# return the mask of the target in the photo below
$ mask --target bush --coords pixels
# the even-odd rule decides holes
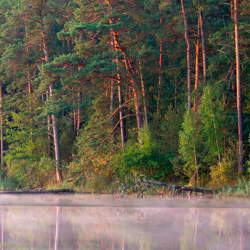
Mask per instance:
[[[114,170],[118,177],[119,177],[124,181],[125,177],[131,174],[145,175],[153,179],[162,179],[167,178],[169,171],[172,167],[172,165],[170,162],[171,154],[161,153],[159,147],[150,132],[147,128],[146,128],[141,131],[140,142],[128,142],[125,148],[124,152],[117,155],[112,159],[112,165]]]
[[[230,181],[232,177],[232,172],[233,166],[232,162],[228,161],[224,158],[221,163],[222,164],[218,163],[217,165],[213,166],[210,168],[211,172],[210,174],[211,176],[211,182],[210,184],[212,188],[220,188],[223,186],[227,186]]]

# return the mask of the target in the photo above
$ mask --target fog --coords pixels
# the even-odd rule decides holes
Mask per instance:
[[[1,249],[122,249],[203,249],[250,249],[250,201],[241,199],[224,199],[184,198],[152,197],[148,196],[142,200],[134,197],[119,199],[109,195],[0,195],[0,227]]]

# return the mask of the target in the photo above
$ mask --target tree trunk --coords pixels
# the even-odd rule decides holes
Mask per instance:
[[[147,107],[146,102],[146,98],[145,87],[144,83],[142,70],[141,65],[141,61],[139,61],[139,66],[140,74],[141,82],[143,97],[144,110],[145,120],[145,121],[147,128],[149,123],[148,120]]]
[[[124,110],[125,109],[121,108],[124,102],[123,99],[123,95],[121,87],[121,77],[120,73],[118,73],[117,72],[118,84],[118,91],[119,109],[120,107],[119,113],[120,121],[121,139],[121,146],[123,151],[125,149],[126,137],[125,122],[126,122],[124,118],[123,120],[124,114]],[[115,46],[113,33],[113,29],[110,29],[111,39],[112,50],[115,51]],[[118,57],[116,59],[116,67],[118,72],[119,72],[119,64]],[[114,129],[114,123],[113,123],[111,131]],[[111,136],[114,136],[112,132]],[[112,118],[112,123],[113,121],[113,119]]]
[[[123,48],[118,40],[117,35],[114,31],[112,31],[113,39],[115,50],[119,51],[123,54],[124,58],[125,65],[127,72],[128,76],[130,77],[130,81],[132,86],[133,96],[134,94],[135,107],[137,122],[138,133],[140,136],[140,131],[143,126],[143,120],[141,107],[140,102],[140,97],[139,88],[137,83],[135,79],[136,75],[136,72],[132,64],[132,60],[128,57],[125,49]],[[110,24],[113,24],[113,22],[110,18]]]
[[[241,91],[241,87],[240,68],[240,63],[239,44],[239,38],[238,19],[238,0],[234,0],[234,9],[235,29],[235,42],[236,62],[236,73],[237,93],[237,103],[238,123],[238,129],[239,157],[239,162],[238,160],[239,168],[239,173],[242,174],[243,170],[243,136],[242,117],[242,108]]]
[[[126,141],[126,136],[125,123],[125,119],[123,119],[124,115],[124,111],[122,107],[119,112],[120,120],[121,137],[121,140],[122,150],[124,150]],[[119,106],[120,108],[123,104],[123,96],[120,83],[119,81],[118,90]],[[118,76],[119,78],[117,79],[120,79],[120,75]]]
[[[202,47],[203,63],[203,84],[205,87],[206,83],[206,66],[207,68],[206,61],[206,56],[205,41],[204,28],[203,21],[202,12],[199,12],[200,25],[201,33]]]
[[[200,68],[200,64],[199,66],[200,62],[200,21],[198,16],[198,21],[197,34],[196,51],[196,55],[195,72],[195,91],[198,88],[199,84]],[[197,111],[198,99],[200,97],[196,97],[194,101],[194,110]]]
[[[198,22],[197,35],[196,52],[196,56],[195,73],[195,91],[198,88],[199,84],[200,67],[199,65],[200,63],[200,22],[198,17]]]
[[[53,131],[54,147],[55,151],[56,169],[56,174],[57,182],[61,182],[62,180],[61,161],[60,151],[59,138],[57,122],[57,116],[56,114],[52,114],[52,121]],[[49,62],[49,56],[47,44],[47,39],[42,26],[42,20],[41,22],[41,30],[43,46],[44,54],[45,58],[45,62]],[[49,87],[49,92],[51,100],[52,100],[53,94],[53,82]]]
[[[77,137],[79,137],[80,133],[80,102],[81,100],[80,95],[80,91],[78,88],[78,102],[77,117]]]
[[[163,51],[162,44],[162,38],[160,41],[160,49],[159,66],[159,79],[158,86],[159,84],[158,88],[159,86],[158,92],[157,109],[157,120],[159,119],[160,111],[160,100],[162,84],[162,61],[163,57],[162,52]],[[162,28],[162,16],[161,16],[160,21],[160,25]],[[160,12],[162,15],[162,10],[160,10]]]
[[[127,74],[130,78],[131,83],[134,96],[135,104],[136,117],[137,121],[138,135],[140,135],[140,131],[143,126],[143,121],[142,112],[141,108],[140,101],[139,87],[135,79],[136,77],[136,72],[134,67],[133,66],[131,58],[128,57],[126,50],[121,44],[118,39],[118,36],[112,28],[111,31],[111,41],[113,46],[116,51],[120,51],[123,55],[124,57],[124,61],[127,72]],[[115,24],[115,20],[113,18],[109,18],[109,24]],[[112,11],[112,6],[109,2],[109,6]]]
[[[191,109],[191,66],[190,49],[191,51],[190,41],[188,35],[188,25],[187,21],[186,12],[183,0],[181,0],[182,10],[184,21],[185,33],[185,37],[187,45],[187,76],[188,94],[188,108]]]
[[[61,166],[61,160],[60,151],[59,140],[59,136],[57,122],[57,116],[56,114],[52,114],[52,124],[53,128],[54,144],[55,153],[56,167],[56,174],[57,182],[61,182],[63,178],[62,179]],[[53,86],[52,83],[49,87],[50,93],[51,100],[52,99],[53,93]]]
[[[47,122],[48,138],[48,157],[52,157],[51,150],[51,146],[52,142],[51,137],[51,117],[49,114],[47,117]],[[46,95],[46,99],[49,100],[49,94],[47,91]]]
[[[115,100],[114,84],[114,80],[112,78],[111,81],[111,89],[110,93],[111,91],[110,96],[110,114],[112,114],[115,108],[114,106]],[[111,119],[111,131],[113,130],[114,126],[114,119]],[[114,144],[114,134],[112,134],[111,137],[111,144]]]
[[[123,104],[124,103],[123,98],[123,96],[121,86],[121,76],[118,72],[117,76],[118,80],[118,91],[119,107],[120,108],[119,114],[120,120],[121,138],[121,142],[122,150],[124,150],[126,141],[126,137],[125,122],[126,122],[124,118],[123,120],[124,114],[124,110],[125,109],[121,108]],[[119,72],[119,67],[118,58],[116,59],[117,69]]]

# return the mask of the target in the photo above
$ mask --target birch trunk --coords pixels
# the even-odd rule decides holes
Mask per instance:
[[[61,161],[60,151],[59,138],[57,122],[57,116],[58,115],[54,114],[51,116],[52,120],[53,131],[54,147],[55,151],[56,169],[56,174],[57,182],[61,182],[62,180]],[[45,62],[49,62],[49,56],[47,44],[47,38],[43,30],[42,24],[42,20],[41,23],[41,32],[43,45],[43,49],[45,58]],[[49,92],[51,100],[52,100],[53,96],[53,83],[51,83],[49,87]]]
[[[184,23],[185,33],[185,37],[187,45],[187,76],[188,94],[188,108],[191,109],[191,64],[190,51],[191,49],[190,42],[188,34],[188,25],[187,21],[186,12],[183,0],[181,0],[182,11],[183,15]]]
[[[139,62],[139,68],[140,72],[141,84],[143,96],[144,111],[145,119],[145,123],[148,128],[148,124],[149,124],[147,111],[146,98],[145,88],[143,76],[141,64],[140,60]]]
[[[241,90],[241,86],[240,67],[240,63],[239,44],[239,37],[238,18],[238,14],[239,10],[238,9],[238,4],[239,6],[238,0],[234,0],[234,9],[235,29],[235,43],[236,63],[236,73],[237,93],[237,103],[238,123],[238,133],[239,153],[239,158],[238,162],[239,168],[239,173],[242,174],[243,170],[243,135],[242,116],[242,109]]]
[[[122,150],[124,150],[126,141],[126,137],[125,124],[125,119],[123,119],[124,115],[124,111],[122,107],[119,112],[120,122],[121,136],[121,140]],[[121,86],[119,83],[118,88],[118,93],[119,103],[119,107],[121,107],[122,106],[124,101],[123,100],[123,96],[121,88]]]
[[[124,150],[126,142],[126,134],[125,125],[126,121],[127,120],[123,119],[124,115],[124,110],[125,109],[121,108],[119,112],[120,121],[121,137],[121,142],[122,150]],[[118,80],[118,94],[119,104],[119,108],[122,107],[123,104],[124,103],[122,90],[121,87],[121,76],[118,72],[117,76]],[[118,58],[116,60],[117,67],[117,71],[119,71],[119,67]]]

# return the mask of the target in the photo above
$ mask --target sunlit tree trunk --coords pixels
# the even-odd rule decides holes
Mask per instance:
[[[198,17],[197,37],[196,48],[196,55],[195,72],[195,91],[198,87],[199,83],[200,69],[200,64],[199,66],[200,62],[200,22]]]
[[[113,39],[115,50],[117,50],[121,52],[123,54],[124,58],[125,65],[127,72],[127,73],[130,78],[131,85],[134,97],[136,116],[137,122],[138,134],[140,134],[140,131],[143,126],[143,122],[142,111],[140,101],[140,95],[139,88],[138,84],[136,80],[136,72],[132,64],[132,60],[128,57],[125,49],[123,48],[118,40],[117,35],[114,31],[112,31]],[[110,24],[113,24],[113,22],[111,18],[110,20]]]
[[[236,62],[236,74],[237,94],[237,103],[238,123],[238,133],[239,153],[239,162],[238,160],[239,168],[240,175],[243,171],[243,135],[242,116],[242,109],[241,90],[241,86],[240,67],[240,63],[239,44],[239,37],[238,18],[238,0],[234,0],[234,9],[235,29],[235,42]]]
[[[200,68],[200,21],[198,16],[197,34],[196,51],[196,55],[195,72],[195,91],[198,88],[199,84]],[[199,101],[197,96],[194,101],[194,109],[196,112],[197,108],[198,102]]]
[[[190,51],[191,49],[190,42],[188,34],[188,25],[187,21],[186,12],[183,0],[181,0],[182,11],[183,15],[184,23],[185,33],[185,37],[187,45],[187,76],[188,94],[188,108],[191,109],[191,64]]]
[[[206,83],[207,74],[206,71],[207,66],[206,59],[206,50],[205,43],[204,26],[203,21],[202,12],[199,12],[199,17],[201,33],[202,48],[203,64],[203,84],[205,87]]]
[[[119,109],[120,124],[121,136],[121,146],[123,151],[125,149],[126,139],[126,132],[125,125],[126,121],[127,120],[123,119],[124,115],[124,110],[122,107],[123,103],[124,103],[122,90],[121,85],[121,77],[120,73],[118,73],[117,72],[118,86],[118,91]],[[112,50],[115,51],[115,46],[113,33],[113,29],[110,30],[111,36],[111,40]],[[118,57],[116,59],[116,67],[118,72],[119,72],[119,64]],[[113,86],[114,82],[112,79],[112,84]],[[114,92],[113,94],[115,97],[115,92],[113,91]],[[114,122],[112,128],[112,130],[114,126]],[[112,110],[114,110],[114,106],[113,108]],[[113,104],[114,105],[114,101]]]

